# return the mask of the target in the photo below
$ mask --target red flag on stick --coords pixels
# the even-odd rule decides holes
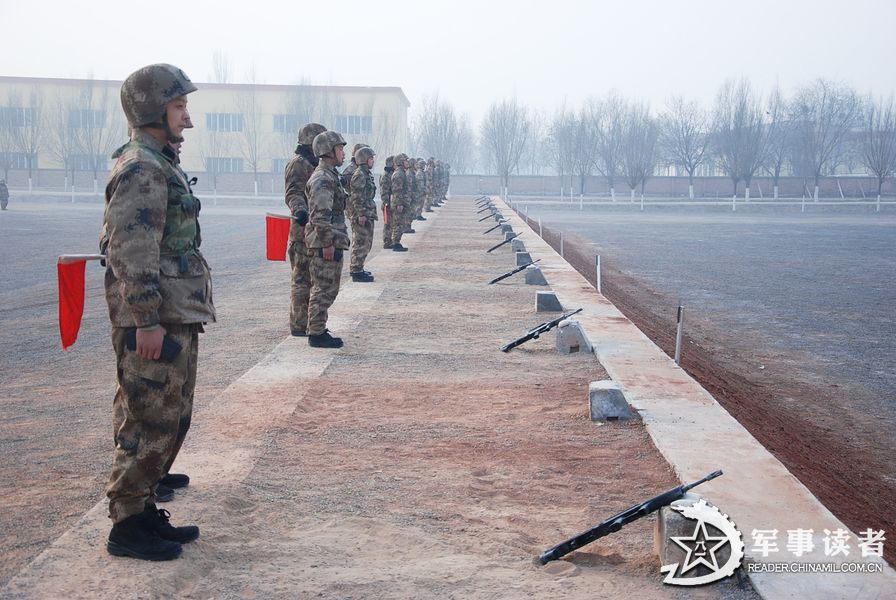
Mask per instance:
[[[80,327],[84,308],[85,286],[85,266],[87,260],[98,260],[103,259],[104,255],[94,254],[86,255],[65,255],[59,256],[57,265],[59,302],[59,323],[62,346],[65,351],[75,343]]]
[[[285,261],[291,221],[291,216],[267,213],[266,222],[267,259],[273,261]]]

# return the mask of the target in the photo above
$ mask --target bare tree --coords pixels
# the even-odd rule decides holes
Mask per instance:
[[[453,106],[449,103],[441,100],[437,93],[430,96],[424,96],[420,104],[420,109],[413,122],[411,130],[412,146],[414,153],[421,156],[433,156],[456,166],[460,161],[460,155],[469,152],[469,148],[462,146],[465,140],[461,140],[462,123]]]
[[[18,126],[10,129],[15,149],[25,156],[27,167],[29,192],[33,185],[33,170],[36,165],[38,154],[43,144],[46,133],[44,128],[43,95],[36,85],[32,87],[29,93],[28,106],[24,106],[17,92],[10,92],[10,106],[22,106],[23,114],[22,123]]]
[[[601,118],[601,106],[592,100],[585,103],[572,123],[572,137],[574,150],[571,159],[572,172],[578,176],[579,182],[579,194],[584,196],[587,177],[591,175],[595,168],[598,160],[598,146],[600,138],[598,128]]]
[[[878,179],[878,190],[877,197],[879,203],[884,181],[896,171],[896,109],[892,95],[886,99],[880,99],[876,102],[869,98],[866,104],[865,115],[865,125],[862,136],[862,156],[864,164]]]
[[[570,175],[570,191],[572,187],[572,171],[571,167],[575,144],[574,135],[576,116],[563,105],[554,115],[551,122],[547,139],[548,149],[552,165],[555,169],[560,180],[561,190],[561,196],[563,195],[564,175]]]
[[[727,80],[721,87],[716,97],[713,119],[714,145],[723,171],[731,178],[736,197],[738,183],[741,179],[745,180],[745,198],[750,199],[750,181],[765,158],[766,136],[762,110],[759,98],[755,95],[748,80],[742,79],[738,81]]]
[[[14,125],[13,107],[7,98],[6,104],[0,108],[0,168],[2,168],[4,173],[4,180],[9,180],[9,170],[12,165],[11,157],[14,147],[14,142],[12,129]]]
[[[693,182],[695,171],[706,160],[709,146],[709,117],[696,101],[686,101],[682,96],[674,96],[667,102],[667,110],[660,119],[661,142],[665,153],[674,164],[684,169],[689,179],[689,199],[695,199]]]
[[[232,134],[221,131],[213,127],[204,127],[199,130],[198,143],[198,150],[203,162],[205,173],[211,177],[213,195],[217,198],[218,176],[224,171],[221,159],[231,152],[233,145]]]
[[[232,61],[227,53],[221,49],[217,49],[213,52],[212,61],[212,73],[211,78],[212,82],[225,84],[229,82],[232,71]]]
[[[530,134],[530,142],[525,145],[523,154],[521,158],[521,171],[530,175],[538,175],[542,174],[545,163],[545,155],[547,140],[549,134],[548,127],[549,122],[545,114],[539,111],[535,111],[530,120],[532,128]]]
[[[846,135],[860,118],[861,102],[855,91],[847,86],[819,78],[813,83],[799,90],[796,94],[791,105],[791,119],[793,123],[795,167],[800,175],[814,180],[814,199],[818,201],[819,179],[823,176],[836,170],[837,164],[834,160]]]
[[[616,92],[610,92],[606,98],[601,101],[597,128],[598,138],[598,155],[597,168],[600,173],[606,177],[612,199],[615,201],[615,179],[620,170],[622,158],[623,142],[628,109],[626,101]]]
[[[470,118],[467,114],[462,114],[459,119],[457,139],[458,150],[454,158],[454,162],[449,162],[453,171],[457,174],[464,174],[469,173],[473,165],[477,145]]]
[[[76,131],[77,146],[82,159],[93,175],[94,193],[98,191],[99,172],[106,169],[112,152],[126,141],[126,128],[122,117],[118,99],[111,94],[108,86],[96,84],[92,79],[88,79],[81,88],[76,106],[68,114],[72,126]]]
[[[531,125],[526,107],[520,104],[515,98],[493,103],[483,121],[481,128],[481,144],[487,160],[501,178],[503,187],[508,187],[510,175],[517,171],[519,163],[525,144],[528,143]]]
[[[241,155],[253,172],[254,195],[258,195],[258,173],[263,151],[267,146],[267,141],[263,131],[262,121],[263,117],[261,100],[258,95],[257,91],[255,67],[250,70],[248,77],[250,82],[245,90],[238,93],[235,99],[235,104],[242,117],[242,127],[238,137],[238,148]]]
[[[779,199],[779,181],[785,164],[790,153],[791,143],[791,124],[787,117],[788,110],[787,103],[782,94],[779,87],[775,86],[769,97],[766,113],[766,125],[767,129],[766,140],[766,153],[763,168],[772,178],[773,184],[773,199]]]
[[[78,131],[75,127],[71,116],[78,108],[77,97],[60,95],[56,98],[48,118],[47,129],[50,152],[59,163],[63,165],[63,169],[65,173],[65,189],[68,189],[69,182],[74,185],[79,149]]]
[[[634,201],[636,187],[640,185],[642,198],[647,179],[652,175],[656,166],[656,149],[659,136],[659,128],[656,122],[649,114],[649,107],[645,104],[632,104],[626,112],[623,127],[623,137],[621,158],[622,170],[630,188],[632,201]]]

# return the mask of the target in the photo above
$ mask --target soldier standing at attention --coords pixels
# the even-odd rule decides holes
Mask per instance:
[[[351,193],[350,185],[352,177],[358,166],[356,162],[355,155],[360,148],[368,145],[366,144],[358,143],[353,147],[349,165],[344,169],[341,175],[341,183],[347,194]]]
[[[434,158],[430,157],[427,162],[424,173],[425,198],[424,205],[424,212],[434,212],[432,208],[434,192],[434,183],[433,179],[434,169]]]
[[[311,258],[305,244],[305,228],[309,215],[306,185],[319,161],[312,152],[312,142],[317,135],[327,130],[324,126],[317,123],[308,123],[299,130],[298,141],[294,156],[287,165],[285,172],[285,201],[292,215],[292,221],[290,227],[288,251],[292,272],[290,311],[289,315],[291,334],[299,337],[307,335],[308,319],[308,309],[311,286],[310,269]]]
[[[416,220],[425,221],[427,220],[422,214],[425,202],[426,196],[425,171],[424,173],[425,163],[422,158],[418,158],[417,161],[416,184],[417,193],[416,210]]]
[[[0,179],[0,209],[7,210],[9,195],[8,188],[4,179]]]
[[[369,146],[363,146],[355,152],[354,160],[357,166],[352,176],[349,199],[349,203],[352,226],[352,247],[350,265],[350,274],[353,281],[360,282],[370,282],[374,281],[372,274],[364,269],[364,263],[372,245],[374,230],[374,224],[377,219],[376,206],[374,200],[376,192],[375,178],[371,172],[374,162],[375,153]]]
[[[417,188],[416,179],[416,159],[410,158],[406,168],[407,193],[409,205],[404,214],[405,222],[404,233],[416,233],[412,226],[416,215]]]
[[[338,132],[328,131],[315,136],[312,146],[314,155],[321,160],[307,183],[306,190],[310,212],[304,243],[312,255],[310,267],[311,279],[308,320],[308,344],[313,347],[338,348],[343,346],[342,338],[331,336],[327,327],[328,310],[338,295],[343,262],[343,251],[350,247],[350,240],[345,222],[346,194],[340,182],[340,175],[335,168],[343,164],[345,157],[344,147],[347,143]]]
[[[383,249],[391,249],[393,245],[392,236],[392,221],[395,217],[391,211],[390,203],[391,201],[391,179],[394,169],[393,164],[394,160],[394,156],[390,156],[386,158],[384,172],[380,180],[380,194],[384,219],[383,232]]]
[[[121,101],[131,132],[131,140],[112,155],[116,160],[105,191],[106,204],[100,246],[107,259],[105,290],[112,327],[112,340],[117,362],[118,389],[113,402],[114,457],[107,493],[113,526],[106,547],[110,554],[150,560],[169,560],[181,555],[181,544],[197,539],[200,530],[196,526],[171,527],[168,512],[155,508],[155,487],[174,461],[190,425],[198,355],[198,334],[203,331],[203,323],[215,320],[209,267],[198,248],[198,204],[176,163],[176,153],[169,144],[183,142],[182,132],[188,124],[187,95],[197,89],[181,70],[169,64],[152,64],[130,74],[121,87]]]
[[[406,170],[408,163],[407,154],[401,153],[395,156],[393,164],[394,170],[391,179],[390,221],[392,225],[392,251],[407,251],[408,249],[400,243],[406,227],[407,217],[410,213],[410,199],[408,195],[408,187]]]

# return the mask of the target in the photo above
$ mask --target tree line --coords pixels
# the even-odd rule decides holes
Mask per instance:
[[[515,98],[493,101],[480,124],[478,140],[451,104],[436,97],[424,99],[410,130],[418,154],[445,156],[455,172],[464,173],[475,169],[499,176],[506,187],[512,175],[553,173],[584,195],[589,175],[604,176],[614,198],[618,184],[626,184],[632,196],[660,171],[672,169],[689,177],[689,197],[694,198],[693,178],[702,170],[725,175],[731,182],[733,195],[742,192],[749,199],[752,179],[759,175],[772,178],[776,199],[780,176],[803,177],[808,193],[818,199],[819,179],[839,172],[872,174],[878,180],[878,196],[885,180],[896,171],[896,115],[893,97],[881,98],[860,95],[848,85],[820,78],[802,87],[786,98],[778,87],[765,96],[756,91],[747,78],[725,81],[719,88],[711,108],[703,108],[697,101],[674,95],[659,112],[654,112],[646,102],[626,99],[617,92],[586,100],[578,107],[561,106],[550,114],[531,109]]]

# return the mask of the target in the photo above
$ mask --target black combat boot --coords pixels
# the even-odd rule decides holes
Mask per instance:
[[[403,234],[415,234],[416,232],[417,231],[412,228],[411,228],[404,231]]]
[[[184,474],[168,473],[160,480],[160,484],[164,485],[170,488],[175,489],[183,488],[189,485],[190,479],[188,475]]]
[[[307,332],[303,330],[295,329],[291,329],[291,335],[295,337],[307,337]]]
[[[173,500],[175,493],[173,489],[166,485],[160,482],[156,488],[155,495],[157,502],[168,502]]]
[[[359,272],[354,272],[350,273],[353,282],[373,282],[374,280],[373,275],[366,271],[361,271]]]
[[[343,340],[340,338],[332,336],[329,332],[329,330],[325,330],[323,333],[311,335],[308,336],[309,345],[313,347],[326,348],[339,348],[343,346]]]
[[[148,505],[144,512],[147,522],[151,524],[155,533],[162,539],[183,544],[196,540],[199,536],[199,528],[194,525],[175,527],[170,524],[170,513],[164,509],[157,509],[155,505]]]
[[[394,251],[400,252],[404,252],[408,251],[408,248],[399,243],[396,243],[390,248]]]
[[[427,219],[421,215],[416,217],[416,220],[421,221],[426,221]]]
[[[108,538],[107,547],[109,554],[116,556],[127,556],[145,560],[158,561],[171,560],[180,556],[182,549],[181,544],[160,537],[148,517],[146,511],[131,516],[118,523],[114,524]]]

